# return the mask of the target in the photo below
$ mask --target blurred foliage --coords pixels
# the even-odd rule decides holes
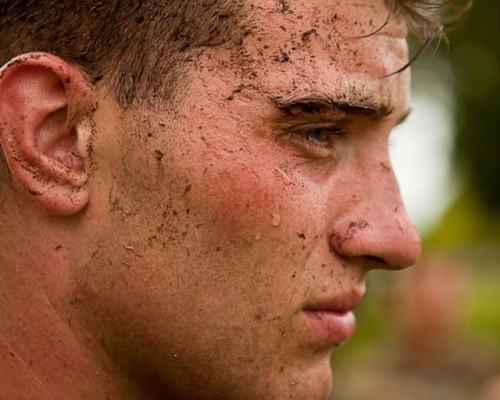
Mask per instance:
[[[497,119],[500,112],[500,103],[497,96],[500,91],[500,2],[496,0],[476,0],[465,21],[447,35],[450,41],[448,57],[454,71],[457,108],[456,120],[457,126],[456,158],[471,191],[478,194],[479,205],[485,207],[488,213],[500,215],[500,125]]]
[[[469,329],[474,336],[483,336],[497,342],[496,347],[500,348],[497,343],[500,336],[500,309],[498,305],[500,300],[500,213],[490,211],[479,198],[479,192],[466,188],[449,209],[436,229],[424,238],[424,248],[426,252],[438,251],[446,249],[459,255],[473,268],[474,276],[472,284],[473,300],[471,305],[469,321]]]
[[[493,212],[484,205],[479,196],[480,192],[467,186],[446,213],[435,229],[424,237],[424,247],[427,249],[436,249],[444,247],[458,249],[472,249],[480,247],[485,250],[489,248],[500,250],[500,212]]]

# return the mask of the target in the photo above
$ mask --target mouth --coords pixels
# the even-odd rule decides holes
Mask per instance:
[[[356,326],[356,318],[353,311],[360,303],[364,295],[365,289],[364,288],[354,288],[348,291],[342,293],[338,293],[333,296],[321,298],[312,301],[303,308],[303,315],[305,319],[305,323],[311,335],[314,342],[329,348],[333,346],[338,346],[344,343],[351,338],[354,333]]]

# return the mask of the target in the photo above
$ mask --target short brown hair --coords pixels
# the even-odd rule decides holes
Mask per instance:
[[[392,74],[396,74],[409,67],[434,40],[440,41],[447,38],[444,30],[445,26],[461,20],[469,11],[474,0],[384,0],[386,5],[391,12],[391,17],[395,17],[404,19],[411,33],[418,38],[420,46],[407,63]]]
[[[58,0],[0,0],[0,66],[19,54],[35,51],[45,51],[77,64],[88,73],[94,82],[106,81],[115,93],[120,104],[129,105],[137,98],[144,99],[167,97],[174,90],[182,60],[189,56],[192,49],[223,44],[233,38],[240,24],[244,0],[207,0],[197,1],[175,0],[84,0],[80,1]]]
[[[384,0],[387,6],[394,15],[404,18],[414,33],[417,33],[422,41],[438,38],[443,32],[444,25],[455,21],[465,14],[470,8],[472,4],[472,0],[466,0],[462,1],[458,0]]]

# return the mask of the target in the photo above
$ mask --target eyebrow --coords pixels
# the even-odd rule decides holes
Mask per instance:
[[[368,103],[343,101],[337,100],[329,96],[321,94],[315,94],[302,97],[291,97],[287,98],[280,96],[270,97],[270,99],[279,111],[287,115],[295,116],[302,115],[327,114],[351,116],[362,116],[369,117],[373,119],[382,119],[392,114],[395,109],[389,105]],[[397,124],[402,123],[408,116],[411,110],[407,110],[402,117],[398,120]]]

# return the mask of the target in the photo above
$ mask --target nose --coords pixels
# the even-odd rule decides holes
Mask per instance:
[[[420,237],[415,225],[406,212],[400,193],[398,184],[389,163],[383,162],[359,172],[355,183],[348,186],[350,190],[343,213],[336,219],[330,239],[331,249],[341,257],[348,259],[362,259],[369,269],[403,269],[416,263],[421,252],[421,244]]]

